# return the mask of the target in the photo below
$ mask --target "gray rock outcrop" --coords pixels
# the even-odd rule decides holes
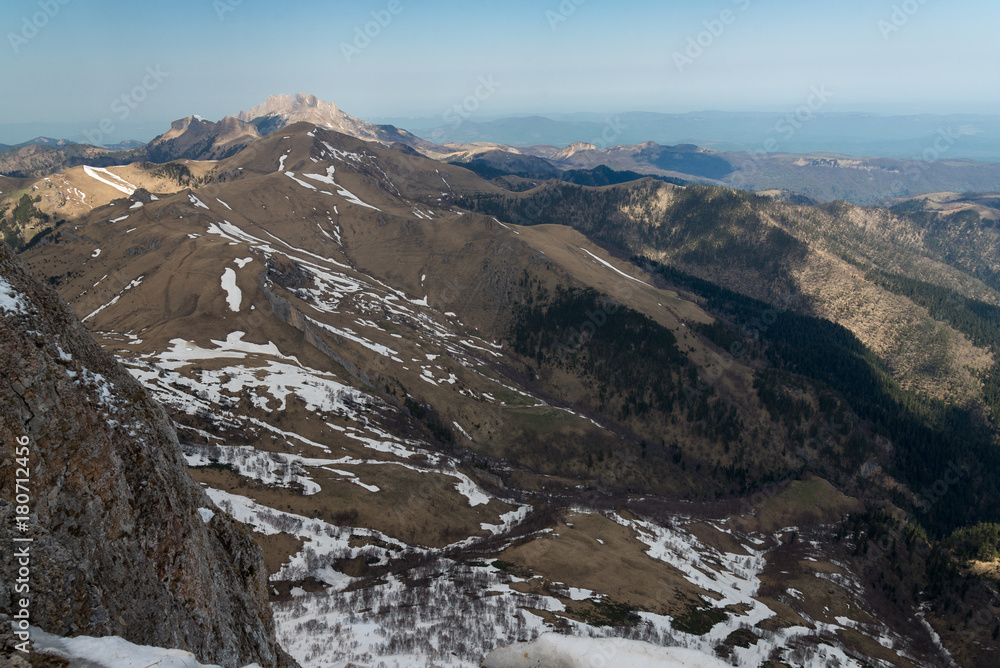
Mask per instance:
[[[136,644],[189,650],[203,663],[232,667],[256,663],[264,667],[296,665],[277,645],[266,592],[267,578],[262,553],[245,528],[217,509],[187,471],[176,436],[163,410],[111,355],[102,349],[55,292],[31,277],[5,244],[0,243],[0,545],[0,618],[15,615],[21,595],[14,592],[18,564],[12,556],[16,538],[30,538],[31,624],[57,636],[119,636]],[[27,528],[17,526],[16,481],[24,475],[15,455],[18,439],[29,441],[30,517]]]

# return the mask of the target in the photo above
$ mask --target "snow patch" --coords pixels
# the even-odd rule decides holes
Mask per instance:
[[[133,185],[121,178],[106,169],[88,166],[83,166],[84,172],[89,176],[131,197],[137,188]]]
[[[581,249],[595,260],[618,274],[628,279],[639,283],[648,287],[653,287],[648,284],[625,273],[615,267],[609,263],[598,257],[586,249]]]
[[[79,636],[71,638],[63,638],[47,633],[36,627],[31,627],[30,631],[35,651],[50,654],[68,660],[71,665],[84,665],[102,668],[147,668],[152,665],[161,668],[219,668],[198,662],[193,654],[187,651],[136,645],[116,636],[100,637]],[[248,668],[260,668],[255,664],[251,664]]]
[[[109,307],[117,303],[124,294],[127,291],[139,286],[145,276],[141,276],[134,280],[109,302],[103,305],[82,319],[81,322],[85,322]]]
[[[330,166],[327,171],[327,175],[311,174],[303,174],[304,177],[319,181],[331,186],[337,190],[339,195],[349,200],[350,202],[360,206],[370,208],[377,211],[381,210],[364,202],[352,193],[335,182],[333,178],[335,171],[335,167]],[[316,190],[313,186],[306,186]],[[291,176],[291,172],[287,174]],[[294,180],[299,181],[293,177]]]
[[[486,505],[490,503],[491,498],[467,476],[457,471],[452,471],[445,474],[460,479],[455,485],[455,489],[461,494],[467,498],[470,506],[475,507],[481,505]]]
[[[661,647],[637,641],[613,638],[583,638],[546,633],[530,643],[522,643],[495,650],[489,654],[482,664],[485,668],[524,668],[542,666],[553,668],[588,668],[607,665],[624,666],[631,668],[725,668],[730,665],[713,657],[693,650]]]
[[[0,277],[0,311],[5,314],[12,313],[27,314],[27,306],[25,296],[15,291],[11,285],[2,277]]]
[[[227,268],[221,278],[221,284],[223,289],[227,295],[227,301],[230,309],[234,312],[240,312],[242,297],[242,292],[236,283],[236,274],[233,269]]]
[[[316,187],[297,178],[293,172],[285,172],[286,177],[287,176],[300,185],[311,190],[317,191]]]
[[[459,431],[464,437],[470,441],[474,441],[471,437],[462,427],[458,422],[453,422],[453,424]]]

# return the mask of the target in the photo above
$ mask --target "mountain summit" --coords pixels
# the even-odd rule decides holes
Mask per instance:
[[[364,140],[382,143],[401,143],[417,148],[431,145],[410,133],[390,125],[378,125],[361,120],[346,113],[339,108],[336,103],[323,101],[315,96],[300,93],[293,96],[282,94],[269,96],[266,101],[246,111],[241,111],[235,118],[256,126],[261,135],[266,135],[298,122],[304,122],[320,126]]]
[[[292,96],[282,94],[269,96],[264,102],[246,111],[241,111],[236,117],[245,122],[252,122],[256,119],[267,117],[280,117],[288,124],[301,121],[330,126],[332,128],[340,128],[344,120],[356,123],[364,123],[340,111],[336,103],[323,101],[312,95],[299,94]]]

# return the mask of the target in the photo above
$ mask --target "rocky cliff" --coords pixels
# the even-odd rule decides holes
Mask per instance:
[[[176,436],[162,409],[130,375],[97,344],[55,292],[30,277],[5,244],[0,244],[0,517],[0,619],[19,615],[21,594],[16,592],[19,564],[14,551],[30,550],[30,625],[58,635],[118,636],[137,644],[190,650],[201,662],[235,667],[257,662],[260,666],[295,665],[277,645],[266,593],[267,579],[261,551],[244,528],[217,509],[187,472]],[[23,514],[24,477],[28,479],[28,526],[19,526],[17,516]],[[17,446],[30,449],[29,462],[18,461]]]

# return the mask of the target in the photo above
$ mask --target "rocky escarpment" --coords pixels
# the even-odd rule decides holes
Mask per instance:
[[[203,662],[235,667],[257,662],[262,666],[295,665],[277,645],[266,593],[267,580],[261,551],[243,527],[218,510],[187,472],[176,437],[161,407],[112,357],[101,349],[55,292],[31,278],[5,245],[0,244],[0,511],[0,617],[16,615],[22,595],[14,592],[18,565],[12,556],[15,545],[30,545],[31,625],[61,636],[119,636],[137,644],[189,650]],[[17,526],[16,481],[25,474],[16,458],[15,445],[30,442],[30,519],[26,528]],[[15,538],[31,538],[31,543],[14,543]]]

